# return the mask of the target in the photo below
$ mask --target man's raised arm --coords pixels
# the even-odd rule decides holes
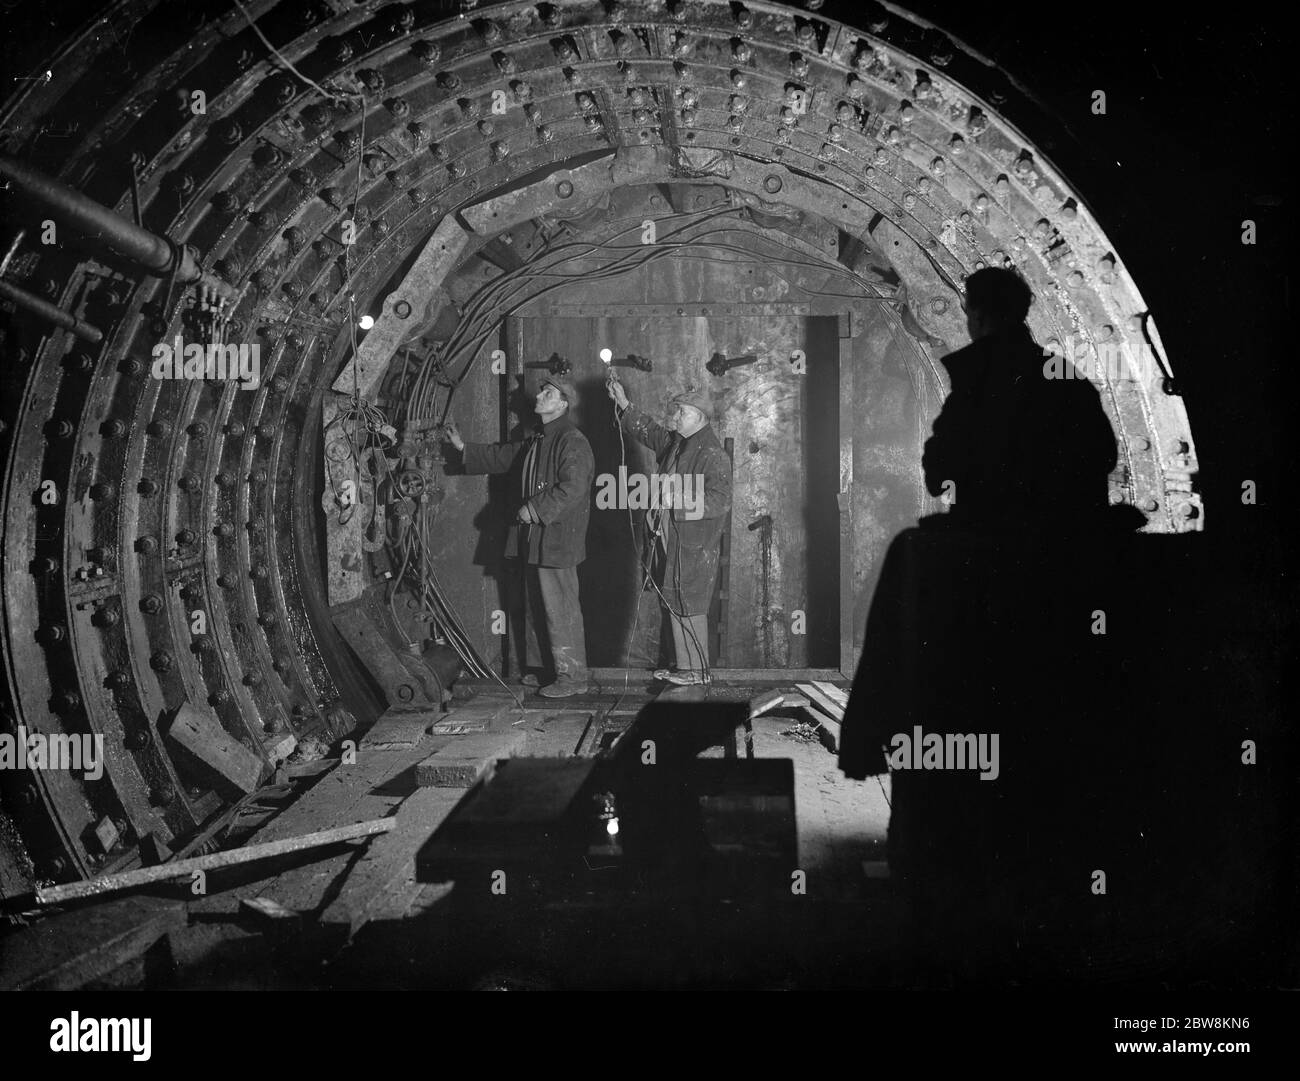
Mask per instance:
[[[463,440],[456,425],[450,422],[446,427],[447,437],[454,447],[462,453],[463,465],[466,474],[494,474],[508,471],[523,445],[519,442],[489,443],[473,443]]]

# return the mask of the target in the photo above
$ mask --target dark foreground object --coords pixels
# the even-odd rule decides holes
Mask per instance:
[[[1252,587],[1243,569],[1260,553],[1215,546],[1202,535],[1136,535],[1112,512],[1084,525],[1032,529],[956,528],[939,517],[900,535],[890,548],[868,622],[864,648],[844,722],[840,763],[849,776],[864,777],[894,765],[888,860],[911,920],[916,955],[979,979],[1043,977],[1116,979],[1157,968],[1174,956],[1231,957],[1255,950],[1263,967],[1294,965],[1284,913],[1295,886],[1285,810],[1286,754],[1278,680],[1281,647],[1293,618],[1281,598]],[[957,750],[984,752],[979,762],[958,762]]]

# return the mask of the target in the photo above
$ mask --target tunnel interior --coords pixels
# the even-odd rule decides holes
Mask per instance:
[[[725,573],[710,614],[711,647],[721,668],[851,672],[880,564],[891,536],[941,505],[920,484],[920,449],[948,389],[939,358],[967,342],[961,281],[981,266],[1015,267],[1034,289],[1034,337],[1096,384],[1120,449],[1109,500],[1141,510],[1150,533],[1196,532],[1203,524],[1195,445],[1155,323],[1115,247],[1048,155],[1002,115],[1008,86],[977,54],[895,7],[870,4],[841,24],[816,4],[614,0],[549,4],[219,3],[122,3],[65,45],[49,79],[21,83],[4,104],[7,218],[5,281],[74,317],[76,327],[55,327],[23,300],[4,312],[4,724],[10,731],[102,735],[108,750],[102,773],[6,772],[0,885],[6,893],[134,865],[144,841],[183,842],[233,798],[194,770],[166,733],[183,707],[203,713],[271,770],[293,743],[354,737],[395,704],[445,705],[456,673],[507,675],[515,662],[497,615],[511,606],[501,555],[501,486],[447,470],[438,426],[451,418],[476,439],[508,439],[529,419],[527,401],[546,372],[566,371],[583,396],[577,417],[603,474],[649,464],[617,439],[598,350],[608,347],[631,397],[656,414],[678,390],[705,390],[736,472]],[[629,513],[595,504],[582,583],[592,666],[654,667],[662,658],[658,608],[639,592]],[[9,165],[18,161],[169,242],[153,267],[115,234],[96,238]],[[158,350],[180,342],[256,349],[256,379],[158,377]],[[63,125],[76,137],[38,140],[38,130]]]

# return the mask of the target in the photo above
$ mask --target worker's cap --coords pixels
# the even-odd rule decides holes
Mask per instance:
[[[693,390],[676,395],[671,399],[671,403],[691,406],[698,410],[707,421],[712,418],[712,403],[708,394],[701,390]]]
[[[577,406],[579,401],[575,386],[568,380],[557,377],[549,377],[543,380],[540,390],[549,385],[554,387],[557,391],[569,404],[571,408]]]

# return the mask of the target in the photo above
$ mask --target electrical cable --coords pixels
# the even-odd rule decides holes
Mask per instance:
[[[639,558],[639,564],[644,573],[641,584],[636,593],[635,614],[631,633],[624,653],[625,663],[624,689],[608,712],[612,712],[622,700],[628,691],[629,671],[627,664],[640,614],[640,594],[645,590],[647,583],[653,588],[663,606],[689,633],[701,660],[703,674],[706,687],[710,680],[708,655],[691,625],[682,605],[684,612],[677,612],[654,579],[653,566],[654,560],[653,553],[658,544],[660,533],[656,532],[652,537],[650,546],[651,558],[647,563],[644,548]],[[619,432],[620,450],[620,465],[626,468],[626,450],[619,408],[615,402],[614,423]],[[675,574],[675,588],[678,601],[682,602],[680,578],[681,544],[679,539],[677,546],[677,554]],[[630,504],[627,511],[634,547],[636,547],[636,528]],[[665,574],[667,569],[668,542],[664,539]]]
[[[614,243],[618,237],[640,226],[636,222],[600,241],[574,240],[544,244],[528,261],[484,284],[462,307],[459,322],[449,338],[421,364],[407,400],[406,422],[437,418],[436,386],[449,386],[440,421],[445,424],[455,394],[502,320],[518,307],[516,300],[526,291],[526,303],[579,280],[602,280],[627,274],[667,256],[733,264],[756,262],[805,295],[886,301],[893,298],[878,293],[877,286],[835,260],[789,259],[790,265],[830,271],[861,286],[867,295],[808,288],[773,269],[772,263],[746,248],[714,238],[742,229],[724,225],[699,228],[724,215],[744,212],[744,208],[724,207],[701,213],[671,215],[667,220],[686,219],[685,223],[664,235],[652,245]],[[421,603],[459,651],[462,646],[473,655],[468,638],[447,601],[434,572],[427,524],[421,512],[421,529],[404,549],[407,557],[416,551],[421,583]],[[640,593],[651,584],[667,612],[683,626],[699,656],[705,683],[709,682],[709,657],[685,611],[681,588],[681,544],[679,535],[671,580],[683,611],[677,612],[652,573],[657,539],[646,562],[644,550],[639,560],[643,576],[625,655],[630,651],[639,623]],[[574,272],[562,269],[567,263],[601,253],[614,257],[597,267]],[[451,371],[460,355],[468,351],[469,357],[459,372],[444,384],[436,373]],[[626,466],[626,447],[618,408],[613,419],[619,434],[621,463]],[[481,666],[515,697],[489,664]],[[637,525],[629,507],[629,526],[635,545]],[[624,689],[613,709],[627,693],[629,676],[625,667]],[[700,246],[714,250],[710,252],[687,251]],[[699,230],[686,239],[676,239],[691,230]],[[714,252],[733,254],[738,258],[723,258]],[[540,289],[532,288],[539,280],[548,282]],[[670,542],[663,534],[665,557]],[[667,529],[676,524],[670,512]]]
[[[304,83],[328,98],[336,100],[363,96],[359,94],[349,94],[339,91],[331,92],[301,73],[292,62],[287,59],[270,41],[257,25],[245,7],[241,0],[234,0],[234,4],[244,16],[249,26],[266,47],[290,72]]]

